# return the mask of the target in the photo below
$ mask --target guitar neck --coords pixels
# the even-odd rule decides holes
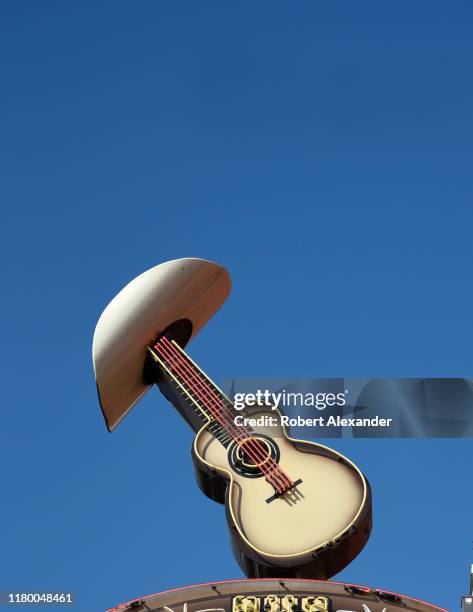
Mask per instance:
[[[198,415],[201,425],[207,422],[209,431],[226,447],[234,437],[231,432],[235,429],[229,425],[233,422],[232,402],[210,378],[189,356],[176,342],[165,337],[161,337],[158,341],[151,344],[148,349],[152,357],[168,382],[173,387],[175,397],[180,399],[179,411],[186,407]],[[196,420],[188,414],[182,414],[193,427]],[[160,387],[166,397],[175,405],[172,397]]]
[[[163,372],[183,397],[186,398],[207,424],[207,429],[224,447],[229,447],[232,442],[237,443],[232,448],[236,453],[234,461],[240,462],[243,469],[254,468],[264,474],[266,480],[274,486],[275,495],[267,499],[267,503],[296,485],[281,469],[272,454],[271,448],[266,441],[253,438],[253,432],[251,428],[237,426],[234,422],[231,402],[212,380],[201,370],[175,341],[171,340],[164,335],[148,347],[151,354]]]

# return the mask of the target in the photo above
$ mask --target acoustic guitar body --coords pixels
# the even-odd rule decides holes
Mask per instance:
[[[272,426],[271,428],[253,427],[253,437],[260,440],[262,448],[267,448],[283,471],[291,474],[297,485],[285,494],[275,495],[274,490],[256,469],[243,465],[244,459],[235,444],[224,447],[204,426],[198,433],[194,441],[192,452],[199,487],[210,498],[225,505],[230,537],[235,558],[246,575],[250,577],[287,577],[327,579],[342,570],[361,550],[369,538],[372,523],[370,486],[366,478],[354,464],[337,452],[322,445],[290,438],[282,426]]]

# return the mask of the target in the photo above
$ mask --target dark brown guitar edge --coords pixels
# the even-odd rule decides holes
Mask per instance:
[[[194,446],[192,446],[192,457],[197,483],[202,492],[212,500],[225,505],[227,523],[229,527],[232,550],[237,563],[248,578],[302,578],[327,580],[342,570],[359,554],[366,544],[370,536],[372,528],[372,503],[371,488],[368,480],[364,476],[367,487],[367,494],[364,506],[356,526],[354,525],[329,546],[315,551],[311,560],[303,564],[286,567],[268,564],[260,559],[255,552],[241,537],[232,519],[227,501],[228,483],[227,479],[201,462],[195,452]],[[323,455],[331,456],[330,449],[324,449]],[[302,451],[304,444],[299,442],[295,445]]]
[[[192,445],[191,452],[195,475],[197,483],[201,491],[208,497],[214,501],[221,504],[225,504],[228,486],[228,480],[217,472],[201,462],[195,451],[194,445]]]

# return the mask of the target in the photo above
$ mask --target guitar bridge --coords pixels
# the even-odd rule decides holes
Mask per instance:
[[[295,488],[304,481],[301,480],[303,479],[299,479],[292,483],[291,487],[282,492],[278,492],[266,499],[266,503],[270,503],[276,499],[284,495],[289,491],[290,491]]]

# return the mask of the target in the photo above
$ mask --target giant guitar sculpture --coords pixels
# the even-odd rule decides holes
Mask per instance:
[[[371,530],[371,494],[367,478],[350,460],[328,447],[311,442],[293,439],[283,427],[245,427],[235,424],[231,401],[183,349],[226,299],[230,290],[230,279],[225,269],[214,263],[197,259],[180,259],[156,266],[133,280],[109,304],[100,318],[94,335],[93,358],[100,403],[109,430],[113,429],[154,382],[196,432],[192,453],[198,484],[206,495],[225,506],[233,550],[238,562],[248,577],[280,577],[329,578],[346,566],[365,545]],[[270,406],[257,408],[263,414],[271,410]],[[245,412],[257,417],[253,407]]]

